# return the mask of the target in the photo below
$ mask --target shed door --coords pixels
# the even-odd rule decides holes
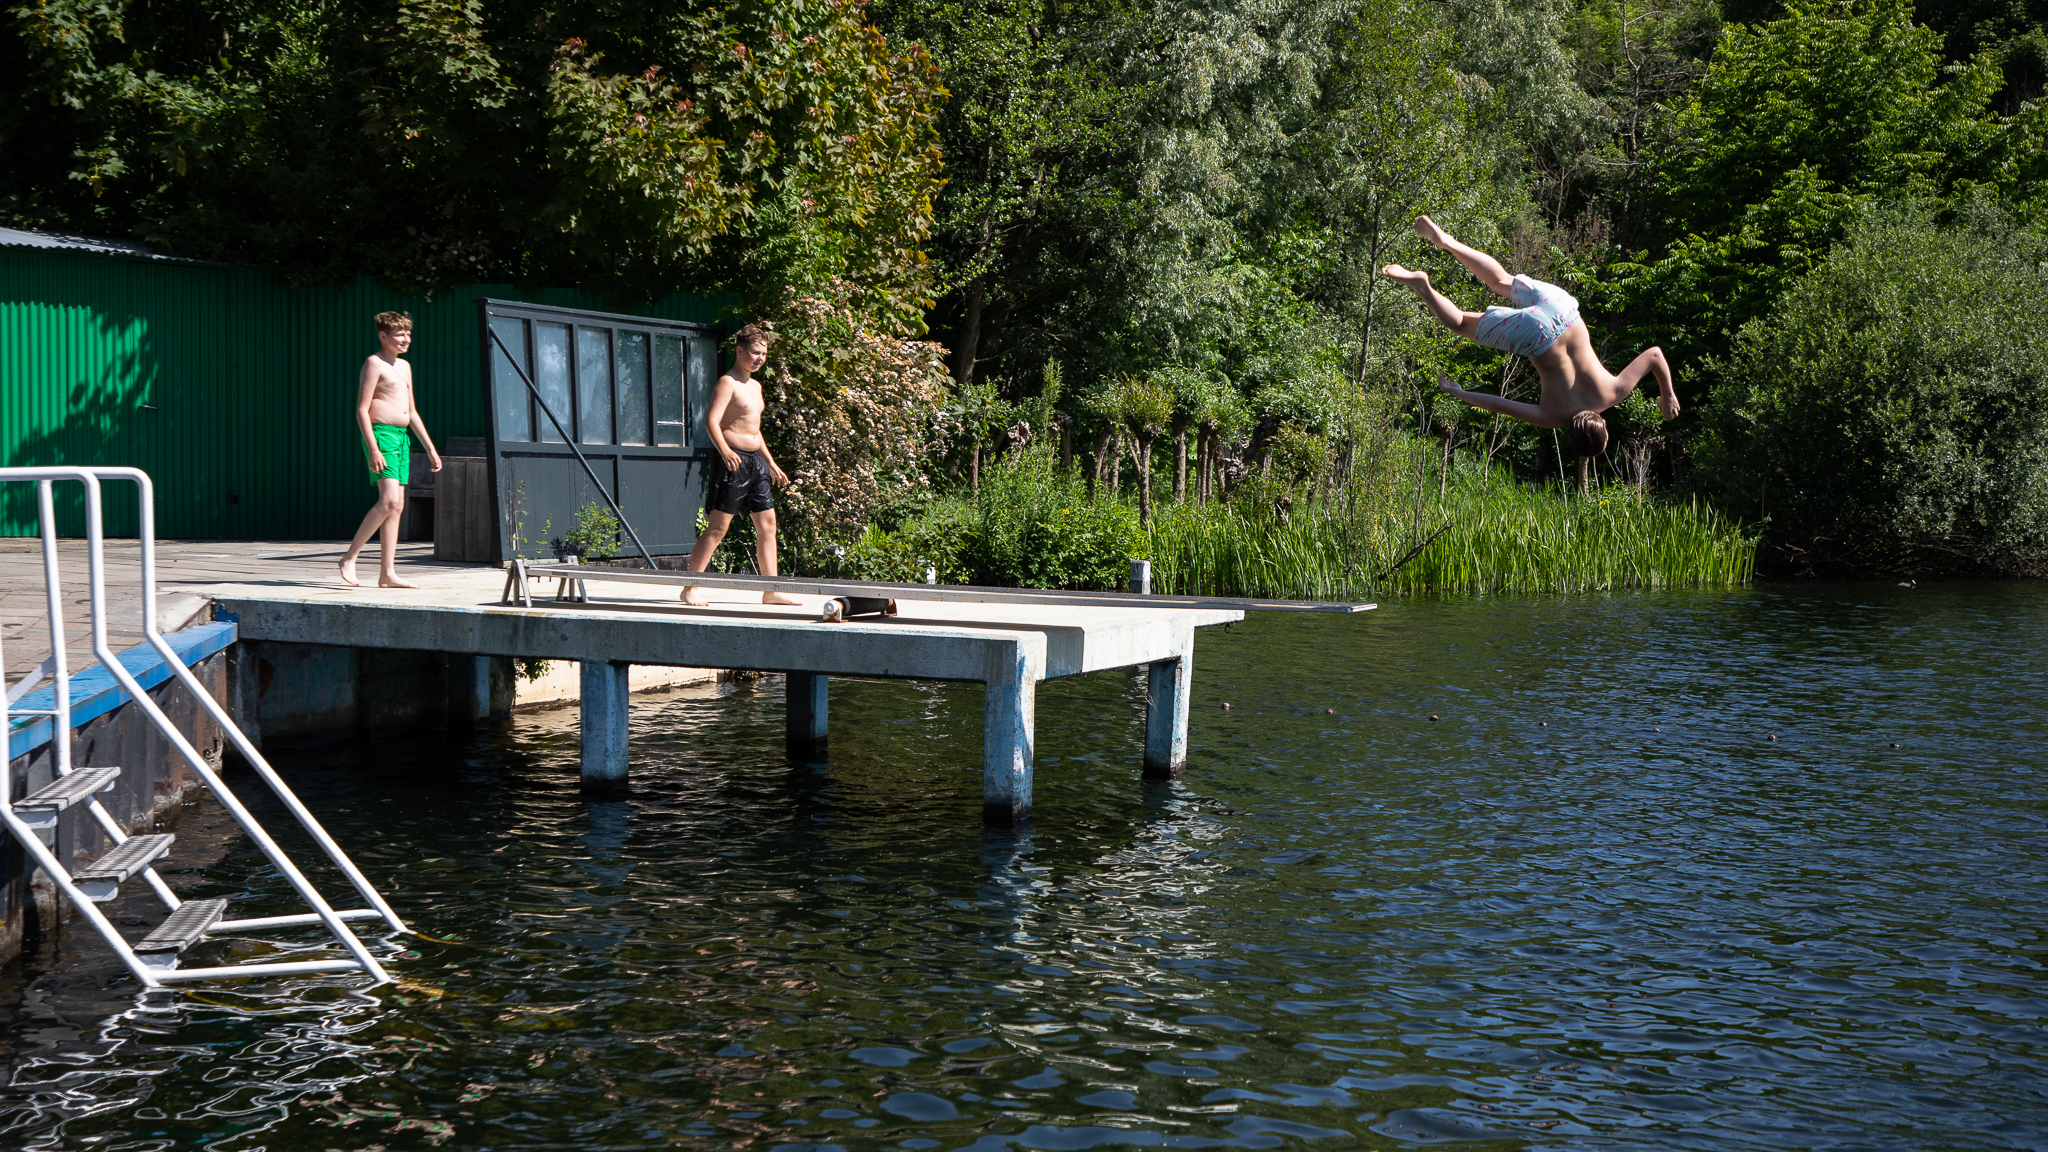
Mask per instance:
[[[583,507],[605,503],[576,457],[577,451],[614,498],[648,550],[656,556],[686,554],[693,545],[713,450],[701,423],[719,367],[717,331],[709,326],[488,300],[480,301],[486,386],[491,400],[490,456],[497,513],[499,559],[556,557]],[[634,553],[628,540],[619,555]]]

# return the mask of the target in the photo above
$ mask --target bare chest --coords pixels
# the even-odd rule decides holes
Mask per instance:
[[[764,406],[763,398],[758,382],[734,382],[726,405],[725,422],[757,425]]]
[[[409,366],[402,362],[380,369],[374,389],[374,395],[377,400],[408,408],[411,396],[411,382]]]

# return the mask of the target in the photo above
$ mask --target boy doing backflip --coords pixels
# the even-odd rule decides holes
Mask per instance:
[[[1439,389],[1484,410],[1518,419],[1540,428],[1567,428],[1567,439],[1580,457],[1598,456],[1608,445],[1608,429],[1601,413],[1626,399],[1648,372],[1660,386],[1659,408],[1664,419],[1674,419],[1680,410],[1667,360],[1659,347],[1642,352],[1619,375],[1608,372],[1594,352],[1586,326],[1580,318],[1576,299],[1556,286],[1521,275],[1510,277],[1494,258],[1459,242],[1424,215],[1415,220],[1415,230],[1426,240],[1451,254],[1487,287],[1517,307],[1488,307],[1484,313],[1466,313],[1432,286],[1427,273],[1388,264],[1381,274],[1414,290],[1441,323],[1483,346],[1527,357],[1536,370],[1541,388],[1539,403],[1532,404],[1465,390],[1440,379]]]
[[[750,514],[755,528],[759,575],[777,576],[777,521],[770,487],[788,484],[788,477],[773,460],[761,434],[761,416],[765,405],[760,383],[752,376],[764,365],[771,335],[764,328],[748,324],[735,337],[735,363],[717,382],[703,422],[717,451],[706,495],[708,529],[696,541],[687,566],[690,572],[704,571],[736,514]],[[686,586],[680,597],[687,605],[702,606],[710,603],[699,588]],[[800,602],[775,591],[763,593],[762,603],[794,606]]]
[[[359,587],[354,564],[371,535],[381,533],[381,562],[378,587],[415,588],[419,586],[401,579],[394,570],[399,524],[404,507],[404,488],[410,478],[410,436],[416,432],[429,457],[430,471],[439,472],[443,464],[417,411],[410,365],[401,357],[410,347],[412,323],[406,313],[384,312],[374,318],[381,348],[362,364],[355,414],[371,477],[378,489],[378,499],[365,518],[338,566],[343,582]]]

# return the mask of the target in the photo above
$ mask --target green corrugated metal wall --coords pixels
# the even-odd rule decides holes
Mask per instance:
[[[452,436],[483,436],[487,420],[480,376],[476,300],[484,296],[614,312],[623,310],[575,291],[522,292],[508,285],[486,285],[425,295],[388,291],[366,276],[346,288],[292,288],[257,270],[59,249],[0,247],[0,460],[11,466],[42,464],[133,465],[149,471],[157,486],[157,533],[168,539],[346,539],[374,500],[353,418],[358,370],[377,346],[372,317],[385,309],[409,312],[415,321],[412,361],[421,413],[438,446]],[[0,536],[35,533],[33,494],[27,485],[0,485]],[[676,295],[631,314],[700,322],[715,321],[726,301]],[[132,492],[109,489],[109,534],[133,535]],[[63,497],[65,532],[82,532],[74,495]]]

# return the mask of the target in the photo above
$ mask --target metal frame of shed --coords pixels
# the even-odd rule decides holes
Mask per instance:
[[[686,554],[697,540],[696,516],[709,475],[713,449],[701,426],[720,367],[718,326],[484,298],[478,301],[481,371],[488,415],[487,459],[495,512],[494,555],[502,562],[523,553],[546,553],[573,525],[579,508],[605,501],[576,457],[578,450],[656,556]],[[525,359],[515,370],[502,349],[508,347]],[[556,422],[576,441],[574,449],[555,429]]]

